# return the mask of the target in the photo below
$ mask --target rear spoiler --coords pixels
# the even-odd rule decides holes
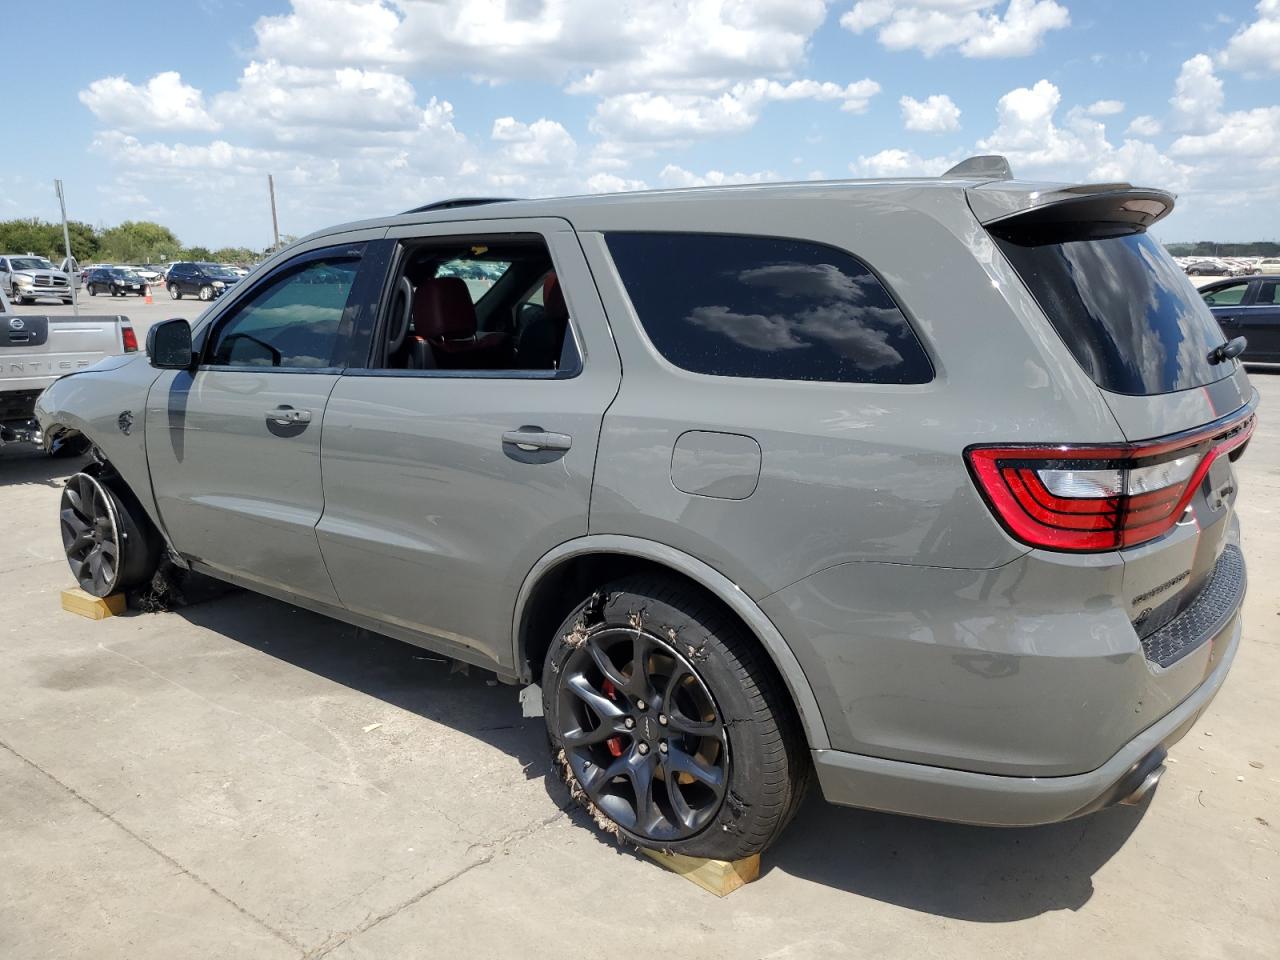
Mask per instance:
[[[996,233],[1025,232],[1038,229],[1071,232],[1093,225],[1100,235],[1114,235],[1144,231],[1173,211],[1175,196],[1163,190],[1134,187],[1128,183],[1062,184],[1042,184],[1013,181],[997,181],[970,187],[966,192],[970,207],[979,222]]]

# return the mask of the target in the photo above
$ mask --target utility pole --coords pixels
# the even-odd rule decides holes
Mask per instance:
[[[274,243],[273,252],[278,251],[280,244],[280,237],[279,233],[273,176],[268,173],[268,181],[273,227]]]
[[[62,181],[55,178],[54,183],[56,193],[60,202],[65,251],[65,255],[70,263],[72,260],[72,255],[67,221],[65,199]],[[75,316],[79,317],[78,300],[74,279],[68,275],[68,283],[71,291],[73,310]]]

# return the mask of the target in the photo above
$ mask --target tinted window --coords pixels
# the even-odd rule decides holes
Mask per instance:
[[[358,261],[315,261],[269,285],[235,310],[218,328],[211,343],[207,362],[211,364],[254,367],[321,368],[339,365],[342,317],[358,266]]]
[[[849,254],[827,246],[786,239],[698,234],[610,233],[608,247],[647,335],[659,352],[673,364],[695,373],[748,378],[845,382],[922,383],[932,379],[932,367],[905,317],[870,269]]]
[[[1264,305],[1269,306],[1280,305],[1280,283],[1273,281],[1264,281],[1260,287],[1256,302],[1259,305]]]
[[[997,237],[998,243],[1079,363],[1098,385],[1110,391],[1133,395],[1151,395],[1198,387],[1234,373],[1233,363],[1209,364],[1207,355],[1224,340],[1220,328],[1194,288],[1163,248],[1146,233],[1123,236],[1035,244]]]

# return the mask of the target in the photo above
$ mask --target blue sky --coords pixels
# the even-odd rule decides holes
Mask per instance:
[[[598,0],[206,0],[185,4],[130,2],[69,4],[71,29],[59,46],[5,44],[6,76],[32,78],[32,93],[10,94],[23,122],[9,123],[0,157],[0,218],[57,215],[51,178],[65,179],[72,218],[107,224],[143,218],[165,221],[187,244],[264,246],[271,238],[265,174],[276,175],[282,231],[298,235],[333,222],[382,214],[450,195],[487,194],[526,196],[742,181],[935,174],[972,152],[1004,152],[1020,177],[1049,180],[1129,180],[1176,190],[1180,205],[1160,230],[1161,239],[1280,239],[1280,0],[917,0],[679,0],[603,3]]]

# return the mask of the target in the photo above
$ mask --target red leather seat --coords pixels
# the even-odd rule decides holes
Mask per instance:
[[[424,280],[415,291],[413,303],[413,331],[430,346],[437,367],[444,369],[493,369],[501,366],[507,350],[507,334],[498,332],[483,333],[477,332],[477,319],[468,288],[462,279],[455,277],[440,277]]]

